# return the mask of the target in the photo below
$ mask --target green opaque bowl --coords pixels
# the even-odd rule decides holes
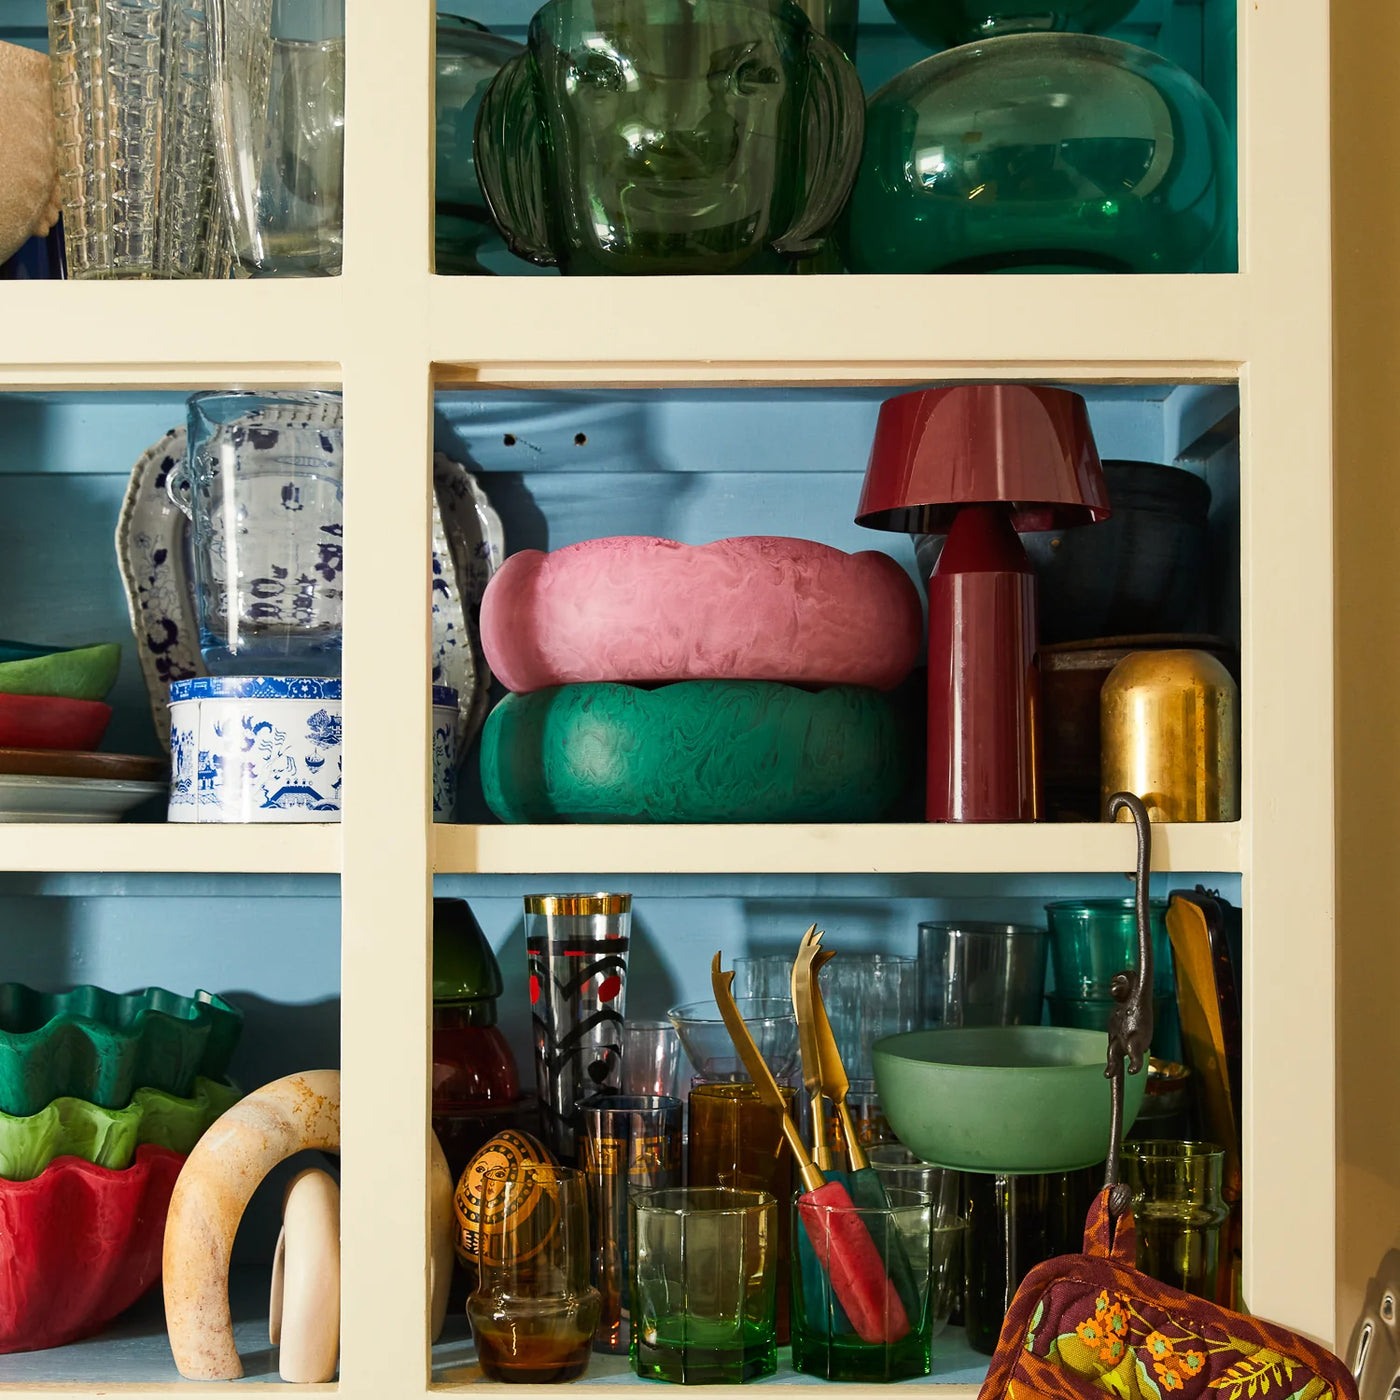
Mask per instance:
[[[138,1088],[125,1108],[112,1110],[72,1097],[58,1098],[34,1115],[18,1117],[0,1113],[0,1180],[25,1181],[38,1177],[55,1158],[73,1156],[114,1171],[130,1167],[138,1147],[147,1143],[187,1155],[210,1125],[243,1096],[233,1085],[199,1078],[193,1096],[183,1099],[154,1088]]]
[[[155,987],[122,995],[87,985],[57,994],[41,993],[19,983],[0,984],[0,1112],[20,1117],[36,1114],[55,1099],[72,1097],[111,1109],[127,1106],[138,1087],[156,1088],[182,1098],[193,1094],[197,1077],[222,1080],[242,1029],[243,1012],[204,990],[189,998]]]
[[[1111,1091],[1104,1073],[1108,1043],[1104,1033],[1063,1027],[1012,1026],[918,1031],[880,1039],[873,1047],[874,1072],[879,1101],[898,1140],[928,1163],[957,1170],[1013,1174],[1070,1171],[1105,1161],[1110,1145]],[[1133,1124],[1143,1100],[1147,1076],[1145,1071],[1126,1078],[1124,1131]]]
[[[0,693],[53,696],[77,700],[98,701],[103,699],[115,683],[119,669],[121,649],[119,644],[106,643],[33,656],[0,661]]]

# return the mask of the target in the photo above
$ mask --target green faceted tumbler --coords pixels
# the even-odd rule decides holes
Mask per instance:
[[[863,160],[842,232],[843,255],[852,272],[1180,272],[1197,271],[1233,219],[1235,184],[1231,146],[1222,115],[1206,92],[1182,68],[1144,49],[1104,37],[1032,32],[979,41],[928,58],[896,76],[870,98]]]
[[[855,68],[835,44],[817,32],[792,0],[549,0],[531,20],[527,53],[506,64],[485,94],[476,127],[476,169],[490,212],[515,254],[572,274],[677,274],[787,271],[793,261],[817,253],[845,203],[860,159],[865,108]]]

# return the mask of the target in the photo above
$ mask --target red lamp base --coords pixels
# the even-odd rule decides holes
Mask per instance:
[[[1034,821],[1041,817],[1040,715],[1035,574],[1010,520],[1011,505],[966,505],[957,512],[928,587],[929,615],[928,749],[926,815],[929,821],[984,822]]]

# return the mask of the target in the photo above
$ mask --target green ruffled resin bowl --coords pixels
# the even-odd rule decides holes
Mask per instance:
[[[122,995],[87,985],[57,994],[41,993],[19,983],[0,984],[0,1111],[21,1118],[36,1114],[56,1099],[72,1097],[109,1109],[126,1107],[138,1087],[156,1088],[181,1098],[192,1095],[197,1077],[222,1080],[242,1029],[242,1012],[215,995],[199,990],[190,998],[155,987]]]
[[[0,1114],[0,1179],[17,1182],[35,1179],[57,1157],[73,1156],[114,1171],[130,1167],[138,1147],[147,1143],[187,1155],[209,1126],[243,1096],[233,1085],[198,1078],[193,1096],[182,1098],[148,1086],[137,1089],[125,1109],[108,1109],[70,1096],[57,1099],[35,1114],[23,1117]]]

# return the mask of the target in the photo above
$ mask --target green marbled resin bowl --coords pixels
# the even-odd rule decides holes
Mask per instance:
[[[187,1155],[210,1125],[242,1097],[234,1086],[199,1077],[193,1097],[181,1098],[153,1088],[138,1088],[126,1108],[109,1109],[72,1097],[58,1098],[36,1114],[23,1117],[0,1114],[0,1180],[27,1181],[37,1177],[56,1158],[70,1155],[112,1170],[123,1170],[132,1164],[137,1147],[149,1143]]]
[[[911,775],[901,722],[889,698],[873,690],[842,685],[813,692],[767,681],[688,681],[649,690],[613,683],[581,684],[507,696],[489,715],[481,740],[481,776],[486,802],[506,822],[546,823],[555,821],[644,823],[872,821],[887,815]]]
[[[155,987],[122,995],[86,985],[58,994],[41,993],[19,983],[0,984],[0,1112],[20,1117],[36,1114],[57,1098],[73,1097],[113,1110],[127,1105],[138,1087],[156,1088],[182,1098],[193,1094],[196,1078],[223,1079],[242,1027],[243,1012],[204,990],[189,998]]]

